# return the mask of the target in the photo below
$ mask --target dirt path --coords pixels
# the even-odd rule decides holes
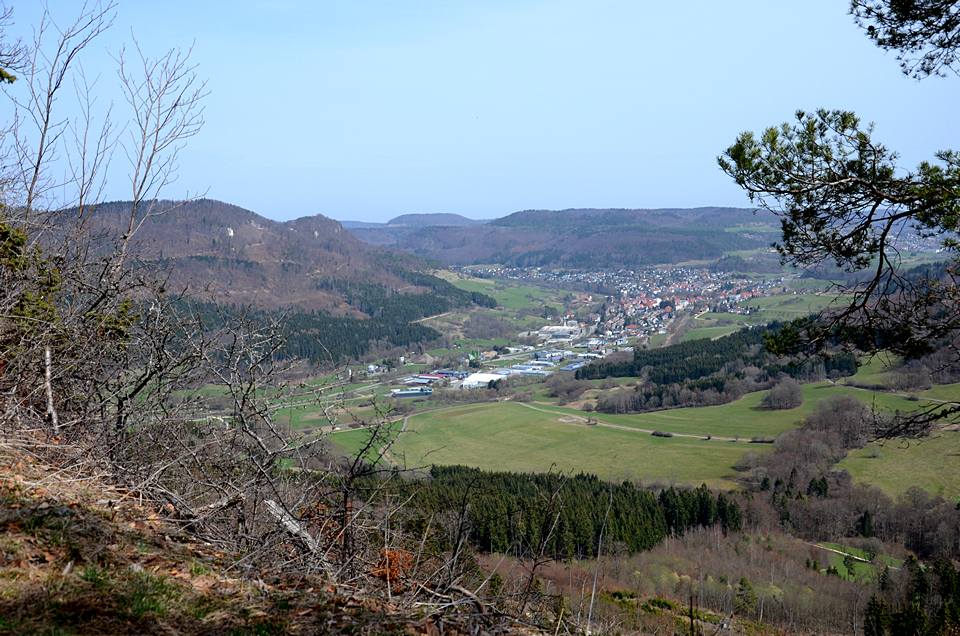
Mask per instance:
[[[802,541],[802,543],[830,552],[845,556],[851,556],[856,561],[869,564],[875,563],[873,561],[839,550],[825,546],[821,544],[812,542]],[[883,564],[893,570],[899,570],[900,568],[891,565]]]
[[[426,317],[416,320],[411,322],[415,323],[425,322],[424,321],[443,317],[455,312],[449,311],[440,314]]]
[[[879,390],[847,384],[838,384],[831,380],[827,380],[835,386],[873,393],[879,393],[885,395],[891,395],[904,398],[909,398],[911,395],[897,392]],[[944,400],[921,396],[916,396],[918,400],[922,400],[939,404],[955,404],[956,402],[948,400]]]

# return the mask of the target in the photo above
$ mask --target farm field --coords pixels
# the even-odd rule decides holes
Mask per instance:
[[[563,469],[604,475],[612,470],[616,478],[672,481],[729,488],[734,486],[734,464],[746,452],[770,452],[770,445],[744,443],[754,437],[772,438],[795,427],[815,408],[818,399],[849,392],[877,408],[908,410],[917,406],[903,397],[854,389],[824,382],[804,385],[804,405],[794,410],[768,411],[757,408],[764,393],[753,393],[734,403],[712,407],[674,409],[651,413],[620,415],[589,413],[550,404],[543,391],[534,398],[544,401],[528,405],[512,403],[475,404],[418,414],[409,418],[407,431],[393,448],[393,460],[411,467],[432,463],[463,464],[482,468],[527,471],[548,470],[553,463]],[[873,483],[893,496],[917,484],[933,494],[960,495],[960,464],[954,460],[960,453],[960,433],[946,432],[908,447],[888,442],[876,459],[873,447],[852,452],[839,466],[850,471],[857,482]],[[341,431],[330,438],[346,451],[355,450],[366,434],[362,431]],[[589,415],[602,423],[641,430],[635,432],[603,426],[585,426],[582,420]],[[654,429],[675,434],[673,438],[659,438],[644,432]],[[301,416],[299,421],[306,424],[310,416]],[[719,438],[740,438],[738,443]]]
[[[884,373],[900,365],[901,361],[897,358],[883,354],[869,359],[861,360],[859,369],[853,379],[859,382],[866,383],[884,384],[885,380]],[[850,378],[843,378],[837,382],[843,384],[850,382]]]
[[[939,385],[918,394],[920,397],[934,400],[955,401],[960,401],[960,385],[955,384],[949,385]]]
[[[831,287],[834,283],[834,281],[822,279],[808,278],[797,278],[787,282],[787,288],[791,290],[801,291],[802,290],[819,290],[829,292]]]
[[[750,316],[724,312],[706,312],[695,317],[695,321],[710,322],[722,319],[724,319],[742,322]]]
[[[552,306],[558,310],[563,308],[563,304],[554,300],[555,296],[567,293],[559,290],[549,290],[535,285],[521,284],[511,281],[476,279],[450,280],[456,287],[469,291],[481,292],[494,297],[499,305],[509,310],[537,308],[545,304]]]
[[[406,431],[392,448],[393,462],[412,467],[432,464],[464,464],[490,470],[547,471],[553,466],[565,471],[611,475],[616,479],[662,480],[697,485],[704,482],[713,487],[733,488],[736,474],[733,465],[747,450],[768,450],[740,443],[690,438],[659,438],[631,431],[565,422],[563,413],[546,413],[512,402],[468,406],[420,414],[409,418]],[[330,440],[346,449],[357,449],[364,439],[364,431],[350,431],[333,434]]]

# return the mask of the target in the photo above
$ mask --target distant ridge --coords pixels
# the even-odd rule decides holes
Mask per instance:
[[[340,222],[345,229],[357,229],[407,227],[416,228],[434,226],[466,226],[486,223],[490,220],[476,220],[453,213],[430,213],[426,214],[407,214],[398,216],[385,223],[345,220]]]
[[[345,229],[383,227],[385,223],[366,222],[345,220],[340,222]]]
[[[398,247],[399,243],[410,233],[426,227],[439,227],[462,228],[484,224],[488,221],[473,220],[458,214],[448,213],[432,213],[430,214],[407,214],[396,217],[385,223],[378,224],[353,221],[343,221],[343,227],[364,242],[370,245],[386,247]]]
[[[776,218],[769,212],[741,208],[702,207],[698,208],[628,209],[607,209],[525,210],[481,224],[465,225],[439,224],[415,226],[394,224],[408,216],[421,217],[427,222],[446,215],[404,215],[380,227],[349,228],[350,232],[371,245],[395,247],[426,258],[436,259],[451,265],[498,264],[510,267],[542,267],[580,269],[607,268],[633,268],[672,263],[718,259],[728,252],[766,247],[770,240],[755,228],[776,225]]]

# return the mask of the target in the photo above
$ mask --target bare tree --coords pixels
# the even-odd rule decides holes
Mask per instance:
[[[197,78],[194,65],[189,62],[190,50],[171,49],[164,55],[155,59],[147,56],[135,40],[136,60],[133,64],[124,49],[117,56],[118,74],[124,90],[125,98],[131,108],[131,123],[122,143],[130,167],[131,205],[128,227],[122,241],[116,267],[123,267],[131,240],[147,218],[169,211],[166,207],[158,208],[158,197],[160,190],[175,181],[178,156],[186,141],[198,133],[204,123],[202,101],[207,94],[206,83]]]
[[[202,101],[207,89],[189,61],[189,50],[172,49],[155,59],[138,46],[117,55],[118,73],[131,114],[126,126],[115,121],[112,106],[97,116],[96,79],[89,79],[78,65],[83,51],[112,23],[114,4],[84,5],[78,19],[61,29],[46,11],[18,79],[7,90],[17,109],[9,141],[15,162],[0,227],[0,428],[5,436],[37,439],[61,461],[105,467],[131,491],[149,497],[186,529],[230,549],[244,550],[236,569],[290,566],[300,572],[316,572],[341,580],[373,570],[381,545],[388,556],[400,539],[396,530],[369,513],[370,496],[359,496],[360,482],[376,473],[397,435],[389,412],[379,412],[369,423],[369,439],[351,465],[336,464],[320,428],[294,431],[277,419],[278,410],[320,400],[326,419],[345,406],[339,385],[309,386],[280,382],[289,365],[278,355],[285,331],[279,322],[263,312],[223,310],[213,316],[202,314],[192,299],[170,287],[168,272],[145,260],[135,237],[147,220],[170,209],[159,194],[175,181],[178,153],[203,125]],[[113,151],[120,146],[128,162],[132,201],[123,232],[119,237],[97,227],[96,215]],[[60,115],[59,103],[72,85],[81,106],[75,121]],[[0,68],[13,68],[14,57],[0,44]],[[55,179],[53,166],[67,165],[63,179]],[[367,535],[384,537],[374,545]]]
[[[802,405],[803,399],[803,392],[799,382],[788,376],[781,379],[768,393],[764,395],[760,403],[760,407],[775,410],[780,410],[797,408]]]
[[[112,25],[116,6],[110,1],[104,5],[98,2],[92,5],[84,4],[78,17],[63,29],[53,20],[49,10],[45,10],[32,42],[17,59],[23,68],[23,81],[5,84],[15,108],[15,114],[11,132],[13,153],[15,161],[13,178],[17,188],[17,205],[21,208],[24,222],[29,222],[36,205],[50,195],[63,184],[50,175],[50,168],[63,149],[62,140],[68,125],[68,119],[60,115],[56,105],[64,87],[70,85],[78,56],[102,33]],[[20,96],[11,86],[26,86],[26,95]]]

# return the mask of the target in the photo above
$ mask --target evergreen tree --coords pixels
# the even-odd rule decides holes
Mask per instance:
[[[890,631],[893,636],[922,636],[925,632],[927,621],[922,605],[914,602],[909,602],[901,611],[891,614],[889,621]]]
[[[887,605],[883,598],[875,594],[871,596],[866,607],[864,623],[864,636],[884,636],[887,632],[887,624],[889,619]]]
[[[858,534],[863,537],[870,538],[874,536],[874,532],[873,528],[871,515],[869,510],[865,510],[857,522]]]
[[[855,560],[852,555],[846,554],[843,559],[843,564],[846,570],[848,578],[853,579],[855,578]]]
[[[753,614],[757,599],[752,585],[747,577],[742,577],[739,582],[737,589],[735,600],[735,609],[745,615]]]
[[[907,558],[906,567],[912,574],[911,589],[910,587],[909,598],[911,602],[921,608],[924,606],[929,590],[929,584],[926,578],[924,571],[915,556],[911,555]]]

